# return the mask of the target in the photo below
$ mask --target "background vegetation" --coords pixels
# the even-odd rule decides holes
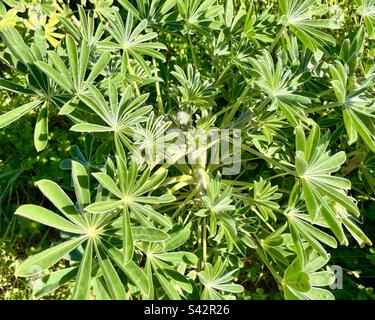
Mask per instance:
[[[221,5],[220,15],[213,13],[197,19],[192,33],[184,26],[176,32],[156,26],[159,41],[168,47],[161,52],[168,58],[166,63],[158,63],[161,91],[167,120],[177,122],[175,114],[182,109],[194,126],[210,126],[208,119],[215,113],[221,119],[223,109],[230,107],[224,116],[246,132],[247,143],[262,153],[277,158],[278,150],[287,153],[295,147],[286,143],[294,139],[295,121],[309,127],[306,137],[313,126],[298,114],[276,116],[275,108],[261,114],[250,120],[246,112],[252,108],[253,100],[260,106],[267,90],[256,75],[257,62],[268,57],[261,50],[265,49],[276,64],[278,60],[300,77],[301,81],[295,85],[312,103],[306,113],[322,130],[330,129],[329,148],[333,154],[343,150],[346,154],[346,160],[335,175],[351,180],[350,196],[354,198],[361,214],[359,220],[361,230],[371,240],[375,240],[375,167],[373,115],[364,122],[370,131],[369,135],[359,133],[347,133],[339,101],[338,92],[331,83],[340,67],[337,60],[348,67],[355,89],[362,85],[370,102],[369,113],[373,113],[375,63],[375,1],[368,0],[352,1],[304,1],[313,8],[317,8],[318,19],[327,19],[335,23],[324,30],[333,40],[319,33],[321,29],[303,32],[305,26],[281,25],[280,3],[289,3],[285,1],[218,0],[210,1],[210,5]],[[12,124],[0,129],[0,299],[34,299],[29,278],[16,277],[15,271],[25,259],[46,249],[61,238],[59,231],[13,214],[19,206],[29,203],[54,209],[35,186],[35,182],[45,178],[55,182],[73,196],[69,158],[89,165],[96,163],[95,152],[104,140],[101,134],[81,134],[70,130],[73,123],[67,118],[59,115],[57,108],[49,113],[48,144],[36,150],[33,145],[34,129],[39,110],[35,109]],[[40,30],[49,48],[64,56],[66,27],[61,18],[65,18],[75,24],[79,18],[77,9],[80,4],[87,13],[91,12],[97,21],[107,22],[119,11],[124,20],[128,19],[129,2],[139,8],[141,3],[148,4],[152,1],[129,1],[95,0],[70,1],[0,0],[0,30],[6,30],[8,26],[16,27],[27,43],[32,43]],[[343,267],[343,289],[331,290],[336,299],[375,299],[375,250],[349,235],[349,246],[325,247],[331,258],[328,264]],[[237,299],[284,299],[284,294],[264,261],[255,250],[247,250],[245,256],[235,253],[241,258],[232,263],[237,267],[236,282],[244,286],[244,291],[236,294]],[[239,180],[252,183],[277,174],[268,161],[256,156],[254,160],[243,163],[246,170]],[[150,101],[156,114],[161,111],[155,81],[146,77],[141,70],[134,70],[139,73],[125,80],[135,91],[150,92]],[[0,45],[0,77],[26,87],[28,79],[9,65],[9,50],[2,39]],[[29,96],[2,89],[0,95],[0,115],[32,101]],[[201,73],[196,100],[189,100],[191,80],[180,84],[171,73],[180,71],[174,65],[182,66],[181,72],[188,72],[188,62],[196,76],[197,68]],[[285,207],[294,182],[281,176],[272,180],[272,186],[277,186],[284,197],[269,199],[280,203],[275,210]],[[52,293],[45,294],[42,299],[71,299],[74,283],[68,283]],[[238,105],[234,103],[249,84],[242,82],[245,74],[250,84],[249,99]],[[324,66],[307,74],[302,63],[313,63],[322,59]],[[242,9],[247,23],[236,30],[235,16]],[[229,48],[225,39],[240,35],[248,41],[230,42],[234,46]],[[69,264],[63,259],[53,270],[64,270]],[[188,186],[182,195],[186,197],[196,186]],[[188,203],[186,211],[199,211],[196,206]],[[362,78],[369,79],[369,84],[358,83]],[[314,59],[309,60],[307,52],[315,54]],[[205,34],[211,27],[215,36]],[[203,119],[200,123],[194,118],[197,114]],[[195,1],[180,1],[188,6]],[[316,35],[309,40],[309,32]],[[268,222],[273,223],[272,218],[266,217]],[[229,115],[234,108],[239,111]],[[171,12],[178,12],[176,5]],[[149,65],[156,60],[148,59]],[[234,10],[233,17],[227,13]],[[215,27],[214,21],[222,23]],[[304,240],[305,249],[309,244]],[[294,2],[289,0],[290,8]]]

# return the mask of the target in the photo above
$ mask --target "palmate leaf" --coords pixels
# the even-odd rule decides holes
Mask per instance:
[[[273,209],[279,209],[279,204],[275,201],[281,198],[282,194],[277,192],[278,186],[271,186],[271,184],[266,182],[262,177],[259,181],[254,181],[253,192],[253,198],[254,204],[266,221],[269,217],[276,221],[276,217],[274,213]]]
[[[142,197],[143,194],[151,190],[164,180],[165,174],[160,177],[156,177],[149,179],[150,171],[146,170],[137,180],[139,170],[138,166],[134,160],[130,161],[128,167],[121,157],[117,156],[118,176],[118,181],[116,182],[108,175],[102,172],[93,174],[100,184],[112,194],[113,198],[110,200],[99,201],[88,206],[84,209],[92,214],[103,213],[109,213],[118,210],[122,210],[122,231],[124,263],[126,264],[132,259],[134,252],[134,247],[130,215],[131,213],[140,224],[147,228],[153,228],[154,226],[150,220],[154,221],[162,226],[170,229],[172,225],[171,219],[155,211],[152,207],[147,205],[149,203],[168,203],[174,201],[176,197],[167,195],[156,197]]]
[[[132,11],[128,11],[125,25],[123,19],[117,11],[114,15],[114,18],[109,18],[110,22],[110,27],[107,29],[112,39],[100,41],[98,44],[99,48],[106,51],[112,51],[121,50],[123,53],[123,61],[125,68],[129,62],[128,60],[131,56],[150,76],[152,72],[142,56],[147,56],[162,60],[164,60],[164,55],[158,51],[166,49],[165,45],[157,42],[149,42],[157,37],[157,33],[153,32],[143,33],[146,29],[147,25],[147,20],[142,20],[139,24],[135,25]]]
[[[146,162],[152,167],[163,161],[168,157],[172,157],[173,151],[173,141],[178,135],[178,133],[168,129],[172,123],[169,121],[165,121],[163,116],[156,118],[154,112],[151,112],[146,123],[137,125],[134,129],[133,141],[136,148],[133,150],[132,154],[135,159],[140,162]]]
[[[26,67],[28,74],[26,78],[26,87],[14,83],[10,80],[0,79],[0,88],[14,92],[28,95],[36,97],[38,100],[26,104],[10,111],[0,116],[0,128],[12,123],[30,111],[36,108],[43,103],[38,116],[34,132],[34,145],[38,153],[46,148],[48,140],[48,113],[51,106],[58,105],[58,93],[52,81],[40,70],[36,66],[37,63],[44,63],[45,55],[42,46],[38,41],[38,37],[36,35],[34,41],[30,46],[23,40],[17,29],[10,27],[0,32],[2,38],[13,55],[13,59],[14,69],[21,70]],[[44,37],[42,40],[45,41]]]
[[[108,81],[109,104],[101,92],[94,85],[87,83],[89,94],[79,94],[78,96],[90,110],[99,118],[97,123],[90,123],[84,122],[73,125],[70,130],[78,132],[113,132],[115,137],[119,138],[126,147],[130,150],[134,149],[133,145],[130,139],[132,138],[137,125],[147,120],[146,115],[153,108],[150,105],[142,106],[148,98],[148,94],[144,94],[133,99],[131,87],[127,86],[118,99],[118,91],[113,81]]]
[[[373,0],[359,0],[358,2],[357,0],[358,6],[356,13],[362,17],[363,17],[364,23],[368,34],[370,38],[374,38],[375,34],[375,1]]]
[[[306,122],[307,118],[303,109],[306,105],[310,104],[310,99],[298,92],[297,87],[300,85],[299,80],[300,75],[294,76],[290,70],[286,70],[280,58],[278,60],[276,66],[274,63],[272,57],[269,52],[264,50],[262,55],[259,55],[255,58],[249,58],[250,62],[258,78],[256,81],[257,88],[266,95],[271,103],[271,105],[267,108],[270,110],[278,109],[295,128],[301,121]]]
[[[153,271],[155,277],[158,281],[169,299],[180,300],[182,295],[192,293],[193,288],[191,284],[184,274],[186,268],[179,269],[175,267],[179,265],[196,267],[198,259],[196,255],[190,252],[184,251],[172,251],[180,247],[188,240],[190,234],[191,222],[182,229],[177,226],[174,230],[170,231],[170,238],[166,240],[164,244],[153,243],[140,246],[140,249],[146,254],[146,273],[148,273],[148,279],[149,287],[152,288],[155,286],[154,282],[154,278],[150,271]]]
[[[103,284],[111,299],[122,299],[126,298],[126,292],[120,280],[117,272],[110,259],[113,259],[116,265],[120,265],[132,282],[139,286],[144,294],[148,294],[147,282],[142,270],[131,260],[125,265],[121,254],[120,262],[116,251],[109,253],[107,239],[117,237],[112,224],[117,216],[99,219],[92,216],[83,211],[83,206],[90,202],[89,178],[85,169],[80,163],[72,161],[72,179],[78,203],[78,208],[73,203],[57,184],[47,180],[40,180],[37,185],[43,193],[59,210],[65,217],[39,206],[31,205],[24,205],[17,209],[16,214],[62,231],[66,233],[64,241],[42,252],[30,257],[21,263],[17,271],[18,276],[30,276],[34,274],[38,274],[52,266],[60,260],[66,258],[69,253],[80,248],[82,255],[77,266],[51,274],[51,278],[45,278],[37,284],[36,295],[42,296],[57,289],[68,281],[75,280],[73,299],[89,299],[94,277],[92,273],[95,267],[96,272],[103,276]],[[138,240],[142,239],[142,229],[137,233]],[[166,233],[161,242],[169,237]]]
[[[303,44],[313,52],[320,48],[326,44],[335,44],[334,38],[320,29],[334,29],[340,27],[334,19],[316,19],[312,18],[315,16],[322,17],[328,10],[328,5],[321,5],[317,4],[317,0],[308,0],[304,1],[294,0],[279,0],[279,6],[282,13],[279,23],[289,28]]]
[[[286,270],[282,282],[285,299],[290,300],[333,300],[334,298],[333,294],[329,291],[322,288],[335,282],[335,276],[332,270],[328,269],[320,271],[327,263],[329,258],[327,257],[320,257],[313,251],[308,253],[308,261],[305,267],[300,268],[298,259],[294,260],[290,266]]]
[[[348,66],[349,72],[350,74],[355,73],[362,58],[363,58],[363,54],[365,46],[365,41],[366,37],[365,33],[365,29],[361,26],[355,35],[352,39],[345,39],[341,46],[340,53],[340,57],[344,63]]]
[[[202,1],[198,0],[176,0],[179,16],[177,22],[181,20],[183,21],[184,31],[188,33],[198,33],[205,36],[209,38],[211,35],[212,30],[218,30],[221,25],[221,21],[214,19],[219,16],[223,11],[223,5],[218,4],[217,0],[206,0]]]
[[[110,53],[107,52],[101,55],[92,66],[89,66],[90,47],[86,40],[82,41],[80,48],[78,47],[73,39],[73,37],[68,34],[65,39],[67,55],[68,57],[68,67],[60,56],[54,51],[48,51],[49,60],[49,64],[42,61],[37,61],[36,65],[51,79],[62,89],[70,94],[70,98],[61,109],[59,114],[68,114],[74,111],[75,106],[74,105],[75,99],[79,94],[83,94],[86,90],[86,84],[95,80],[103,70],[110,58]]]
[[[200,108],[203,110],[207,108],[212,107],[215,105],[214,97],[216,90],[209,81],[202,81],[201,76],[199,72],[194,70],[192,65],[188,64],[186,73],[177,65],[175,65],[175,70],[170,73],[178,80],[179,84],[172,92],[173,96],[178,102],[181,107]]]
[[[266,10],[258,14],[257,14],[254,3],[250,3],[246,13],[246,17],[244,21],[244,29],[243,31],[245,35],[250,41],[259,46],[263,43],[269,43],[273,41],[273,36],[271,32],[272,28],[270,23],[273,16],[269,14],[273,7],[269,6]],[[240,24],[235,22],[239,22],[243,19],[239,19],[240,12],[239,10],[232,23],[231,30],[235,30],[234,28]]]
[[[113,196],[112,200],[107,200],[96,202],[84,208],[89,212],[95,213],[108,212],[123,208],[129,208],[130,210],[144,227],[153,227],[152,223],[145,219],[145,216],[168,228],[172,226],[170,218],[162,215],[146,204],[152,203],[168,203],[174,201],[175,197],[171,195],[167,195],[155,197],[148,196],[146,197],[141,196],[156,187],[165,179],[166,173],[160,175],[154,176],[150,178],[150,171],[147,170],[138,178],[139,167],[133,159],[128,166],[117,156],[118,169],[119,173],[118,182],[116,182],[108,175],[104,173],[93,173],[94,176],[104,188],[108,190]]]
[[[354,217],[358,217],[360,214],[358,209],[352,198],[347,196],[346,192],[351,186],[350,181],[344,178],[330,175],[339,170],[341,165],[345,162],[346,157],[344,152],[340,152],[332,156],[326,150],[329,142],[327,134],[321,138],[319,125],[314,124],[307,140],[301,127],[296,128],[296,158],[295,160],[296,172],[302,183],[303,197],[312,222],[317,221],[319,215],[323,215],[322,216],[337,238],[342,243],[348,243],[344,234],[341,221],[338,217],[336,210],[332,207],[331,202],[336,202],[342,206]],[[363,241],[368,243],[368,239],[363,235]]]
[[[375,101],[367,92],[374,86],[374,79],[371,77],[363,80],[356,88],[351,88],[348,67],[339,62],[336,62],[336,66],[330,66],[330,70],[332,78],[331,83],[339,105],[343,107],[343,118],[345,126],[349,139],[348,143],[351,144],[357,141],[358,135],[362,138],[371,151],[375,153],[375,129],[373,119],[375,116]]]
[[[223,300],[225,294],[238,293],[242,292],[245,289],[240,285],[234,283],[235,274],[237,270],[232,270],[226,273],[226,268],[227,264],[219,259],[218,259],[213,266],[207,262],[204,266],[204,269],[198,273],[200,281],[204,287],[202,294],[202,299],[207,300]]]
[[[233,204],[233,200],[231,197],[232,190],[231,186],[226,186],[225,190],[221,190],[222,184],[220,174],[215,177],[210,177],[207,187],[207,194],[202,199],[204,207],[194,214],[197,216],[209,220],[209,237],[220,243],[221,237],[225,236],[228,249],[231,250],[237,240],[237,228],[236,223],[233,218],[234,212],[236,208]]]
[[[98,23],[96,26],[93,12],[91,11],[86,14],[82,6],[78,6],[78,12],[79,24],[73,22],[63,16],[59,16],[59,20],[74,38],[78,41],[85,40],[91,48],[95,48],[96,44],[101,38],[105,30],[105,23]]]
[[[135,5],[132,4],[132,1],[126,0],[119,0],[118,2],[125,8],[130,11],[132,11],[133,15],[139,20],[146,20],[152,25],[161,25],[166,26],[163,24],[174,17],[175,13],[171,10],[175,5],[177,0],[166,0],[168,1],[160,0],[137,0]]]

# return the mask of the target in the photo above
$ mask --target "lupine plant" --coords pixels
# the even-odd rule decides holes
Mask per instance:
[[[244,290],[239,273],[248,257],[256,257],[286,299],[334,299],[329,286],[335,282],[335,275],[330,266],[330,255],[337,247],[355,243],[363,247],[372,243],[361,229],[363,221],[358,195],[365,193],[351,186],[353,166],[360,166],[362,182],[370,196],[375,194],[375,179],[370,168],[374,166],[375,68],[375,2],[371,0],[345,1],[293,0],[263,1],[241,0],[185,0],[49,1],[43,4],[7,0],[0,3],[1,66],[8,72],[1,72],[0,88],[9,91],[11,96],[27,96],[27,103],[0,115],[0,128],[16,125],[19,118],[30,112],[37,112],[33,143],[38,152],[44,153],[54,128],[48,121],[51,114],[69,123],[71,136],[83,137],[91,148],[87,159],[75,145],[72,158],[63,162],[62,167],[71,171],[71,188],[63,188],[53,181],[43,179],[36,183],[43,205],[23,204],[14,213],[57,230],[58,236],[48,249],[25,259],[15,272],[18,277],[31,277],[34,296],[39,299],[70,282],[74,299],[236,299]],[[65,267],[56,269],[55,265],[62,260]]]

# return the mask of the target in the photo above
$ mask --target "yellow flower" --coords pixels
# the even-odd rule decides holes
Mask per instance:
[[[41,15],[36,12],[31,12],[29,15],[29,20],[25,20],[24,23],[27,28],[34,30],[39,27],[43,27],[47,41],[54,47],[56,47],[64,36],[64,35],[56,32],[56,26],[60,20],[58,18],[60,14],[56,13],[50,16],[47,23],[47,16]]]
[[[2,14],[0,14],[0,30],[4,29],[8,26],[15,26],[16,24],[20,19],[17,15],[18,11],[15,9],[11,9]]]

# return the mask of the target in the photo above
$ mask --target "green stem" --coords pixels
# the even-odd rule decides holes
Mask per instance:
[[[164,114],[164,110],[162,98],[161,93],[159,80],[157,79],[155,83],[156,92],[157,96],[157,100],[160,114],[162,115]],[[153,65],[155,69],[155,77],[158,78],[158,74],[156,61],[155,58],[152,58],[153,62]]]
[[[270,271],[274,278],[278,283],[282,284],[282,278],[278,272],[272,267],[270,262],[267,258],[263,251],[263,249],[261,243],[261,242],[256,235],[254,235],[255,239],[258,244],[256,247],[256,251],[264,263]]]
[[[247,151],[268,162],[289,174],[294,175],[292,176],[297,176],[296,172],[290,169],[278,162],[278,161],[264,155],[258,151],[254,149],[243,144],[241,144],[231,138],[229,138],[229,141],[233,144],[240,145],[240,147],[246,151]]]
[[[268,97],[264,99],[263,100],[257,107],[256,105],[257,110],[262,111],[263,111],[262,109],[266,107],[271,100],[271,99],[272,98]]]
[[[198,222],[197,225],[197,240],[198,250],[201,246],[202,238],[201,239],[201,234],[200,219],[198,219],[197,222]]]
[[[341,105],[338,103],[331,103],[324,105],[315,107],[313,108],[308,108],[304,111],[307,113],[310,113],[324,110],[335,107]]]
[[[237,100],[232,106],[230,113],[225,117],[224,118],[222,125],[224,127],[228,124],[230,123],[238,109],[244,100],[251,86],[247,85],[240,96]]]
[[[203,250],[203,263],[206,263],[207,261],[207,233],[206,218],[203,218]]]
[[[253,183],[251,183],[244,181],[231,180],[227,180],[223,179],[222,182],[224,184],[235,185],[251,187],[253,186]]]
[[[127,51],[124,51],[126,55],[127,64],[127,68],[130,75],[135,75],[135,74],[131,65],[128,53]],[[133,81],[133,84],[136,92],[136,96],[139,96],[140,95],[140,91],[138,86],[136,82],[137,81]]]
[[[200,191],[200,187],[201,186],[197,185],[185,200],[183,204],[179,207],[171,217],[172,220],[181,212],[186,205],[186,204],[190,202],[190,200]]]
[[[190,33],[188,33],[188,40],[192,56],[194,66],[196,70],[198,70],[198,66],[194,50],[191,37]]]
[[[287,26],[283,25],[277,34],[276,37],[271,45],[269,49],[270,52],[272,52],[277,43],[281,37],[286,28],[286,27]]]
[[[222,79],[227,72],[228,70],[231,66],[230,62],[224,69],[221,73],[217,79],[215,83],[215,86],[218,86],[220,83]]]

